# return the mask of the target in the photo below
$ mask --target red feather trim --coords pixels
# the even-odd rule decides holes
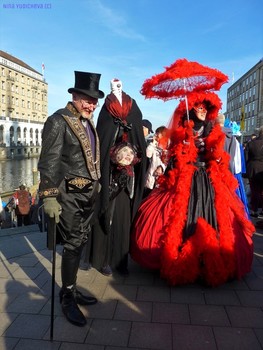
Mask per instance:
[[[166,187],[174,190],[173,203],[170,211],[170,215],[164,228],[163,243],[161,254],[161,276],[166,279],[172,285],[194,282],[198,278],[202,278],[209,286],[217,286],[233,278],[239,278],[251,269],[253,246],[251,237],[255,230],[253,224],[246,218],[244,208],[235,192],[237,181],[229,170],[228,165],[229,156],[223,149],[224,135],[218,124],[213,129],[206,140],[207,164],[207,170],[215,192],[215,205],[218,227],[218,233],[203,219],[199,217],[194,235],[183,243],[182,238],[186,220],[192,179],[195,168],[192,164],[197,158],[197,151],[193,141],[193,137],[188,137],[187,145],[180,141],[188,135],[187,128],[179,127],[174,133],[175,144],[171,150],[172,154],[176,156],[176,168],[170,171],[168,181],[160,185],[164,188]]]

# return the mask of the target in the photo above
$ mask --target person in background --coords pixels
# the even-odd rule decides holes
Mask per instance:
[[[152,124],[149,120],[145,119],[142,120],[143,132],[144,136],[146,141],[146,143],[150,142],[151,137],[150,135],[155,132],[153,132]]]
[[[124,275],[129,274],[128,265],[128,259],[131,223],[142,199],[144,186],[146,166],[145,143],[142,122],[142,114],[135,100],[123,91],[122,81],[118,79],[112,79],[110,83],[111,92],[107,95],[98,117],[97,126],[97,131],[100,139],[101,159],[101,184],[102,188],[100,194],[96,212],[98,219],[93,228],[93,240],[91,252],[91,260],[92,266],[108,277],[114,272]]]
[[[75,71],[75,87],[67,90],[72,96],[72,102],[68,102],[65,108],[60,109],[47,119],[44,126],[42,137],[42,149],[39,161],[38,168],[40,173],[39,198],[43,200],[44,212],[51,219],[55,219],[58,238],[63,245],[61,268],[62,287],[59,293],[59,297],[63,313],[68,321],[77,326],[83,326],[88,322],[77,305],[91,305],[97,302],[96,298],[84,295],[76,288],[77,274],[83,246],[87,242],[91,227],[94,211],[94,206],[100,187],[99,183],[100,173],[100,153],[98,136],[93,121],[93,114],[98,104],[98,99],[104,98],[104,94],[99,88],[100,74],[95,73]]]
[[[149,143],[146,149],[146,155],[149,160],[149,163],[146,175],[146,180],[145,184],[144,197],[148,195],[155,186],[156,182],[156,176],[155,172],[158,166],[161,166],[162,169],[165,170],[166,166],[163,161],[162,157],[168,146],[167,135],[167,129],[165,126],[161,126],[156,129],[152,142]]]
[[[246,211],[247,216],[249,217],[249,213],[248,202],[244,184],[243,180],[243,176],[246,172],[246,166],[245,162],[244,151],[236,136],[241,136],[240,129],[236,122],[230,122],[226,119],[224,114],[219,113],[217,117],[215,122],[221,126],[221,129],[225,134],[224,150],[230,155],[229,164],[230,170],[237,180],[238,182],[238,187],[236,192],[243,203]]]
[[[257,218],[260,214],[261,217],[263,214],[263,124],[259,129],[259,136],[255,138],[248,142],[245,150],[246,158],[247,170],[247,174],[249,181],[251,193],[250,206],[251,204],[251,211],[250,215]]]
[[[6,219],[6,214],[3,203],[1,196],[0,197],[0,226],[2,229],[2,225],[3,223]]]
[[[31,195],[29,191],[27,190],[25,185],[20,185],[18,190],[14,193],[15,210],[15,214],[17,219],[17,226],[25,226],[30,225],[30,212],[32,201]]]

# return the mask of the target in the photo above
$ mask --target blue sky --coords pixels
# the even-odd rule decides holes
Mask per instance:
[[[263,4],[262,0],[198,0],[70,0],[0,0],[0,49],[22,60],[41,73],[41,63],[45,63],[45,77],[48,84],[49,114],[64,106],[71,97],[67,90],[74,85],[74,70],[101,73],[100,87],[107,95],[110,91],[110,79],[119,78],[123,83],[123,90],[136,100],[145,118],[152,121],[154,129],[161,125],[166,125],[178,103],[177,99],[166,102],[156,99],[146,100],[140,93],[141,86],[146,79],[164,71],[164,67],[169,66],[177,59],[184,58],[218,69],[229,76],[229,83],[224,85],[218,93],[223,103],[223,113],[226,108],[226,92],[234,77],[235,81],[256,64],[263,56],[263,37],[262,22]],[[37,4],[35,8],[29,8],[29,4]],[[94,113],[96,118],[100,108]]]

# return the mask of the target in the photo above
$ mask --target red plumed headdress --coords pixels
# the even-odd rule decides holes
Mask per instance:
[[[192,93],[187,95],[188,107],[189,111],[196,105],[200,103],[204,103],[207,109],[207,113],[206,120],[209,121],[216,119],[220,110],[222,106],[222,103],[218,95],[213,92],[201,92],[197,93]],[[186,102],[185,99],[182,99],[177,107],[174,112],[170,123],[169,128],[173,130],[179,126],[187,112]]]

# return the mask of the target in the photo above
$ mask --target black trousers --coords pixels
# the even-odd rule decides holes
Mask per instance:
[[[64,287],[70,286],[75,284],[77,279],[77,273],[81,256],[83,246],[87,241],[90,233],[93,218],[95,201],[97,197],[99,185],[96,181],[88,193],[67,193],[64,184],[61,185],[59,189],[59,195],[57,198],[62,208],[62,212],[60,216],[60,221],[57,225],[57,232],[61,242],[64,246],[62,257],[61,269],[62,285]]]

